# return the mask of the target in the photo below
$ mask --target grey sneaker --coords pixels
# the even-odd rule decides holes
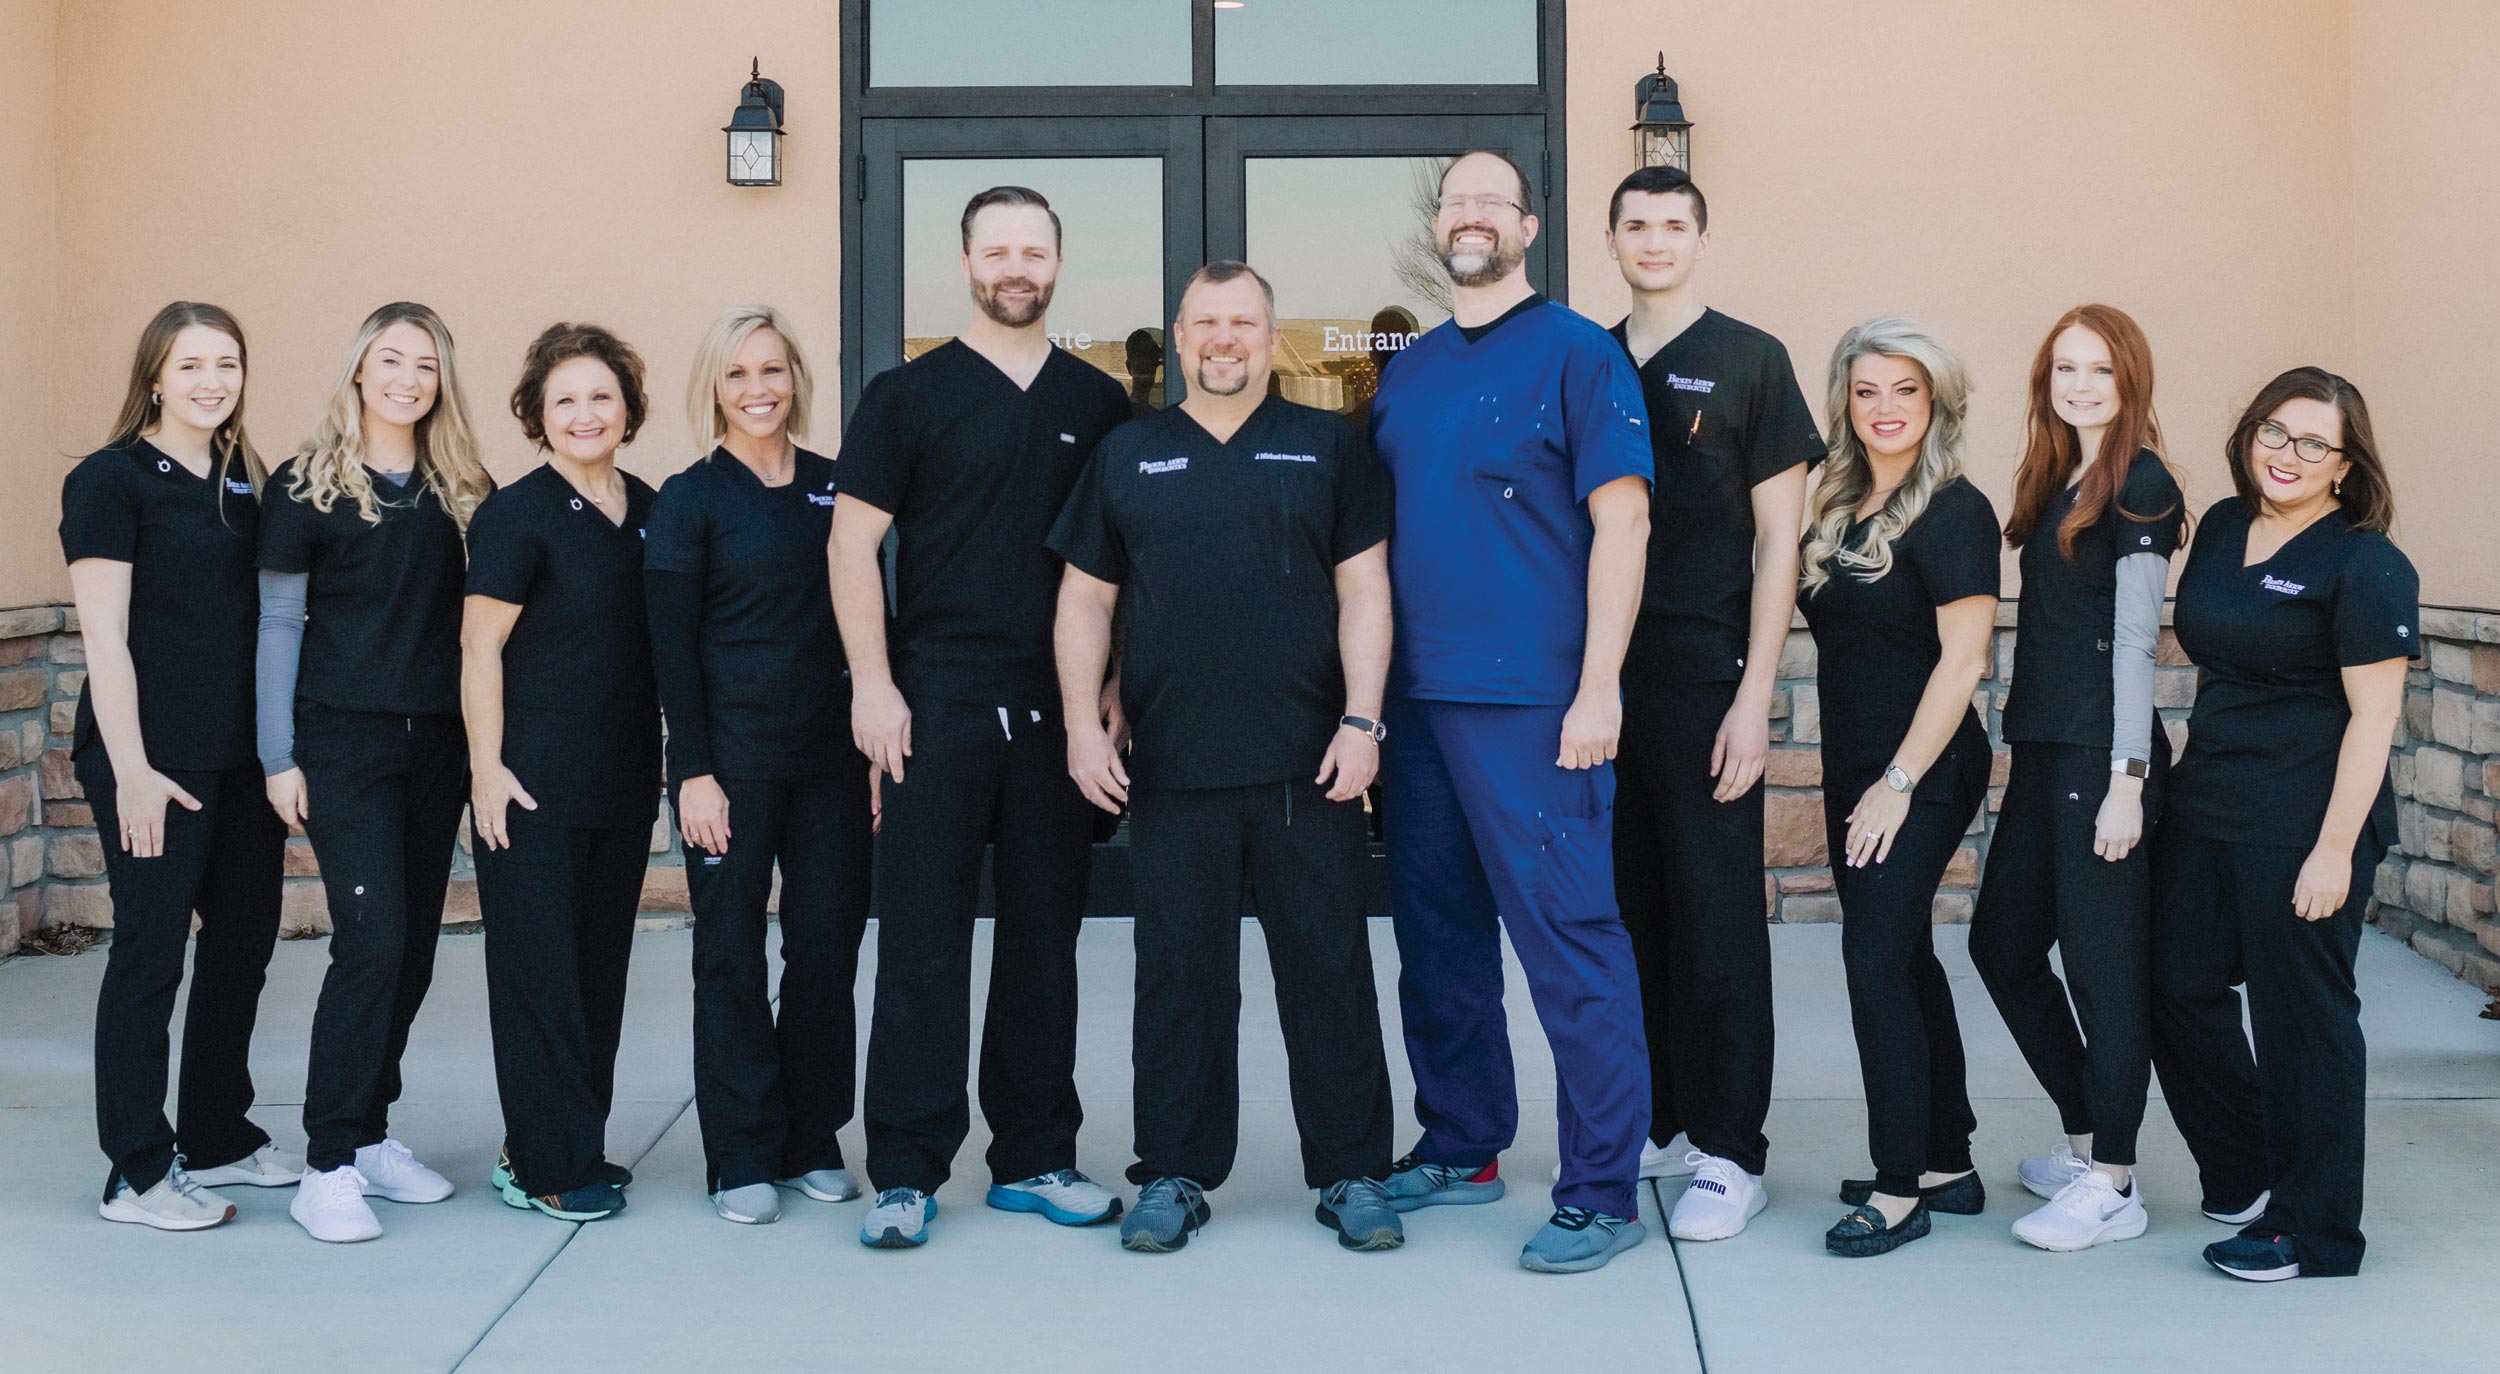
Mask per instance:
[[[205,1192],[185,1171],[179,1159],[165,1176],[144,1193],[135,1193],[127,1182],[118,1182],[111,1198],[99,1204],[99,1214],[108,1221],[140,1224],[167,1231],[192,1231],[216,1226],[234,1217],[236,1209],[221,1198]]]
[[[1383,1184],[1390,1206],[1401,1213],[1432,1205],[1470,1205],[1494,1202],[1503,1196],[1506,1188],[1499,1175],[1498,1161],[1476,1168],[1424,1162],[1411,1153],[1397,1161]]]
[[[741,1224],[769,1224],[779,1220],[779,1202],[775,1187],[768,1183],[755,1183],[713,1192],[712,1197],[716,1212],[722,1219]]]
[[[1645,1226],[1639,1219],[1617,1217],[1582,1208],[1560,1207],[1523,1248],[1520,1261],[1523,1268],[1540,1273],[1574,1273],[1602,1268],[1615,1254],[1639,1244],[1645,1237]]]
[[[1167,1176],[1153,1179],[1140,1192],[1136,1204],[1120,1223],[1120,1242],[1124,1249],[1142,1253],[1165,1253],[1185,1247],[1192,1233],[1204,1226],[1212,1214],[1201,1187],[1189,1179]]]
[[[1123,1206],[1118,1198],[1077,1169],[1058,1170],[1013,1183],[991,1185],[986,1196],[987,1205],[998,1210],[1038,1214],[1061,1226],[1090,1226],[1118,1218]]]
[[[194,1183],[205,1188],[240,1185],[262,1187],[278,1187],[297,1183],[305,1169],[304,1157],[285,1150],[273,1144],[265,1144],[249,1155],[227,1164],[193,1172],[189,1176]]]
[[[795,1190],[816,1201],[827,1203],[840,1203],[860,1198],[862,1191],[852,1174],[845,1168],[811,1170],[799,1176],[775,1179],[776,1186]]]
[[[893,1249],[914,1248],[926,1243],[928,1224],[938,1212],[934,1198],[915,1189],[893,1188],[880,1192],[864,1219],[860,1237],[862,1244],[872,1248]]]
[[[1356,1177],[1337,1182],[1323,1189],[1314,1212],[1318,1221],[1336,1231],[1341,1247],[1357,1251],[1377,1251],[1397,1248],[1404,1243],[1403,1225],[1382,1182],[1366,1177]]]

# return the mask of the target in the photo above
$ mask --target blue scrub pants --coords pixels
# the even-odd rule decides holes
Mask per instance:
[[[1518,1107],[1503,996],[1502,931],[1506,926],[1555,1057],[1562,1168],[1552,1201],[1623,1217],[1635,1216],[1638,1156],[1650,1124],[1651,1091],[1636,966],[1614,893],[1611,813],[1615,786],[1612,765],[1577,772],[1555,766],[1565,706],[1517,706],[1401,699],[1388,702],[1383,784],[1392,912],[1401,961],[1400,1001],[1423,1136],[1413,1151],[1420,1160],[1459,1167],[1490,1165],[1517,1135]]]

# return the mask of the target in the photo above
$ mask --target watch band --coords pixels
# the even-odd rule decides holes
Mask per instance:
[[[1377,721],[1353,715],[1344,715],[1339,722],[1341,726],[1354,728],[1369,736],[1376,743],[1385,742],[1387,731],[1385,725]]]
[[[2124,758],[2111,761],[2110,770],[2113,774],[2121,774],[2138,779],[2148,779],[2150,770],[2148,761],[2134,758]]]

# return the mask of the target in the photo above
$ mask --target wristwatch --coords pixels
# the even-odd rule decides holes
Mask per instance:
[[[1373,720],[1353,715],[1346,715],[1341,718],[1339,725],[1356,729],[1367,735],[1376,743],[1385,742],[1387,731],[1385,725]]]
[[[1905,769],[1896,762],[1888,765],[1883,774],[1884,782],[1898,793],[1909,793],[1914,790],[1915,781]]]
[[[2109,771],[2114,774],[2121,774],[2138,779],[2147,779],[2149,775],[2149,763],[2145,760],[2133,758],[2113,759]]]

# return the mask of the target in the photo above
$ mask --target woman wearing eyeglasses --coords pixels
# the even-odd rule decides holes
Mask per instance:
[[[2207,1216],[2243,1229],[2204,1251],[2223,1273],[2254,1281],[2356,1274],[2365,1247],[2361,1231],[2365,1057],[2353,968],[2372,875],[2397,833],[2387,762],[2410,658],[2417,652],[2418,576],[2387,536],[2394,505],[2362,395],[2347,380],[2317,368],[2296,368],[2265,385],[2236,424],[2227,445],[2235,494],[2207,511],[2178,589],[2174,624],[2181,644],[2203,675],[2154,851],[2153,1059],[2171,1111],[2199,1164]],[[2254,1059],[2232,983],[2246,981]]]

